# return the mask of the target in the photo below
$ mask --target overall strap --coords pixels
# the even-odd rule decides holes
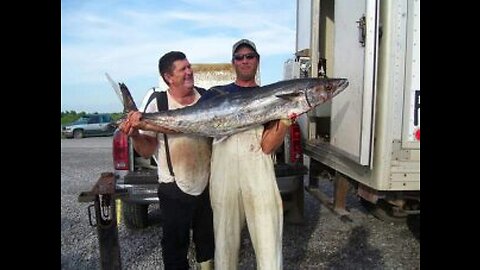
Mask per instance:
[[[168,100],[167,96],[166,91],[162,91],[157,93],[157,103],[158,111],[164,111],[168,110]],[[165,145],[166,159],[169,171],[171,176],[174,177],[173,167],[171,161],[169,147],[167,135],[163,132],[164,141]]]
[[[175,176],[174,174],[172,165],[170,155],[168,141],[167,136],[164,132],[163,134],[164,138],[165,146],[166,155],[167,163],[169,170],[170,174],[172,177]]]
[[[168,99],[166,93],[166,91],[154,91],[150,96],[145,107],[146,108],[151,101],[155,98],[156,98],[158,111],[164,111],[168,110]],[[173,167],[171,161],[167,136],[164,132],[163,134],[165,145],[166,159],[169,171],[171,176],[175,176],[173,171]]]

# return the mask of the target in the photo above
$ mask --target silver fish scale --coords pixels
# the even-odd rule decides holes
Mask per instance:
[[[143,114],[143,118],[162,126],[179,132],[211,137],[219,137],[228,136],[254,126],[278,119],[287,118],[293,114],[300,115],[329,100],[342,91],[348,86],[348,79],[330,79],[308,78],[306,79],[295,79],[287,81],[282,81],[242,93],[220,95],[181,109],[162,112]]]

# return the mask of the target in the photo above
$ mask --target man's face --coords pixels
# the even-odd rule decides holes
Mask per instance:
[[[247,81],[248,80],[254,80],[256,74],[259,61],[257,54],[248,46],[241,46],[234,54],[233,58],[232,63],[235,69],[237,77],[241,80]]]
[[[191,66],[188,60],[184,59],[185,60],[180,60],[174,61],[173,66],[173,70],[172,74],[167,74],[167,79],[169,80],[171,88],[172,87],[179,87],[192,88],[194,85],[194,81],[193,72],[191,68]]]

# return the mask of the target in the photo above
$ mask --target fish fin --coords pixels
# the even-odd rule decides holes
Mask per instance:
[[[112,86],[119,99],[123,106],[123,100],[121,91],[118,83],[114,81],[113,80],[108,73],[105,73],[107,79]]]
[[[275,96],[279,98],[290,100],[291,98],[296,97],[302,94],[301,92],[291,92],[293,93],[283,94],[276,94]]]
[[[215,86],[211,88],[207,91],[211,92],[215,92],[218,95],[226,95],[227,93],[218,86]]]

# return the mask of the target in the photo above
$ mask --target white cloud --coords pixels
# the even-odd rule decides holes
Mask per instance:
[[[198,0],[170,1],[113,1],[88,1],[74,2],[78,6],[70,7],[72,2],[62,0],[62,30],[61,63],[62,94],[66,103],[70,90],[82,84],[99,85],[105,84],[104,72],[108,72],[122,78],[129,78],[133,81],[139,78],[149,77],[158,79],[157,65],[159,57],[164,53],[171,50],[179,50],[185,52],[191,63],[230,62],[231,45],[240,38],[248,38],[254,41],[263,59],[273,55],[290,55],[294,53],[295,45],[295,4],[289,0],[279,1],[210,1],[206,2]],[[121,6],[126,2],[129,6]]]

